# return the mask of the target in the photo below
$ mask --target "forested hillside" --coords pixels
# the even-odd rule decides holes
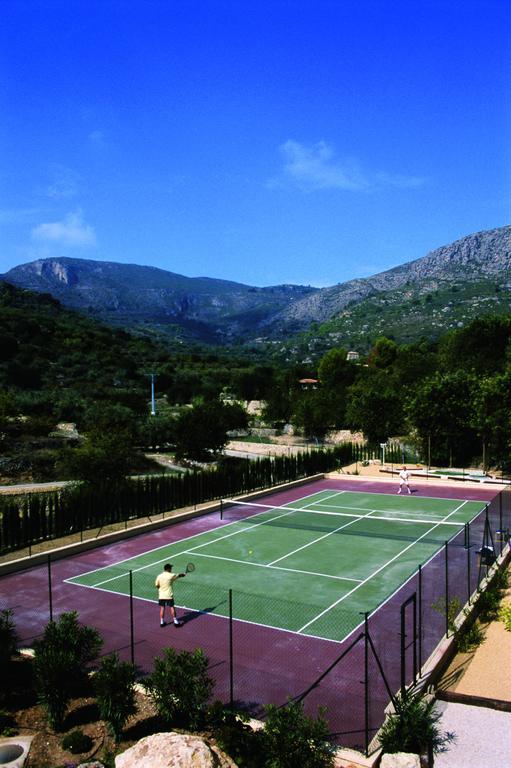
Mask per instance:
[[[109,328],[62,308],[53,298],[0,284],[0,477],[36,479],[118,477],[130,472],[145,471],[143,454],[156,445],[182,458],[206,460],[219,456],[229,430],[255,426],[280,430],[291,423],[296,433],[320,444],[330,432],[341,429],[361,430],[369,442],[377,444],[393,437],[416,447],[424,459],[436,464],[455,466],[477,465],[507,471],[511,466],[511,315],[494,315],[475,320],[466,327],[446,333],[438,340],[403,345],[383,336],[372,341],[368,355],[355,362],[347,360],[347,349],[334,344],[314,363],[272,365],[250,357],[250,348],[243,357],[203,350],[177,355],[151,340]],[[250,399],[263,401],[262,413],[250,421],[243,408]],[[53,431],[59,421],[77,424],[77,431],[64,439]],[[155,375],[156,414],[151,414],[151,372]],[[317,379],[315,387],[301,385],[302,378]]]

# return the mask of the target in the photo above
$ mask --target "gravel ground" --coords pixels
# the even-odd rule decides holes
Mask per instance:
[[[455,732],[457,738],[455,743],[451,745],[447,752],[437,755],[435,759],[435,768],[497,768],[509,765],[510,755],[511,713],[462,704],[438,702],[438,709],[443,712],[441,723],[442,730]]]

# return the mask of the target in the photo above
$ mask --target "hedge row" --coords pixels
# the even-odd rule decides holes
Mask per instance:
[[[23,548],[42,541],[50,540],[107,525],[145,517],[160,515],[172,510],[271,487],[333,469],[357,460],[371,459],[378,455],[379,448],[346,443],[331,449],[312,450],[292,455],[279,456],[221,464],[214,469],[189,472],[183,475],[151,476],[135,479],[116,485],[101,483],[95,485],[77,484],[57,492],[0,497],[0,554]]]

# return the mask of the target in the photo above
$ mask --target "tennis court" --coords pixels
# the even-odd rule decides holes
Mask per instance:
[[[121,595],[132,594],[134,598],[154,603],[156,596],[154,581],[166,562],[173,563],[175,572],[183,572],[190,561],[196,569],[176,585],[176,604],[189,612],[208,613],[250,623],[312,637],[342,641],[361,623],[363,613],[373,611],[449,540],[459,547],[468,546],[464,528],[485,506],[482,501],[388,494],[324,487],[319,491],[297,498],[281,506],[231,501],[223,502],[223,518],[218,527],[155,548],[124,560],[68,578],[67,583]],[[233,587],[244,596],[233,605],[227,600],[214,601],[213,595],[224,595]],[[482,542],[470,542],[475,550]]]

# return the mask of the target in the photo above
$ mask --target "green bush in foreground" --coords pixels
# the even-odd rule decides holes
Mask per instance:
[[[81,754],[89,752],[92,748],[93,744],[92,738],[79,729],[76,729],[65,736],[62,741],[62,748],[74,754]]]
[[[324,717],[324,710],[320,709],[316,720],[304,714],[302,703],[290,701],[284,708],[271,705],[266,708],[267,717],[263,733],[263,741],[265,756],[264,768],[330,768],[333,764],[334,747],[328,742],[329,729]]]
[[[94,677],[94,687],[98,706],[101,717],[107,724],[111,733],[117,742],[121,740],[123,728],[129,717],[136,712],[134,687],[135,683],[135,668],[131,663],[119,661],[118,654],[114,653],[102,659],[98,670]]]
[[[16,653],[18,640],[14,622],[12,618],[12,610],[8,609],[0,610],[0,679],[5,679],[4,677],[11,660],[11,657]]]
[[[56,730],[62,729],[67,708],[72,695],[76,693],[86,677],[88,664],[96,658],[102,645],[102,638],[96,629],[79,625],[77,612],[63,613],[57,621],[51,621],[46,625],[42,639],[35,643],[34,669],[35,683],[38,699],[45,709],[50,727]]]
[[[201,726],[206,714],[207,703],[213,690],[214,684],[207,674],[208,666],[208,659],[200,647],[192,652],[185,651],[179,652],[172,648],[165,648],[163,658],[155,658],[153,671],[145,680],[146,687],[162,719],[170,725],[177,725],[184,728],[196,729]]]
[[[394,702],[395,711],[387,717],[379,733],[379,742],[384,753],[407,752],[418,754],[436,754],[447,750],[447,745],[455,740],[455,734],[448,732],[442,733],[439,727],[439,722],[441,714],[436,708],[435,699],[427,700],[420,692],[409,690],[402,695],[398,693]]]
[[[248,723],[249,717],[244,713],[225,708],[219,700],[212,704],[207,713],[207,727],[211,730],[216,741],[222,750],[228,754],[240,768],[261,768],[264,764],[262,732],[253,730]]]

